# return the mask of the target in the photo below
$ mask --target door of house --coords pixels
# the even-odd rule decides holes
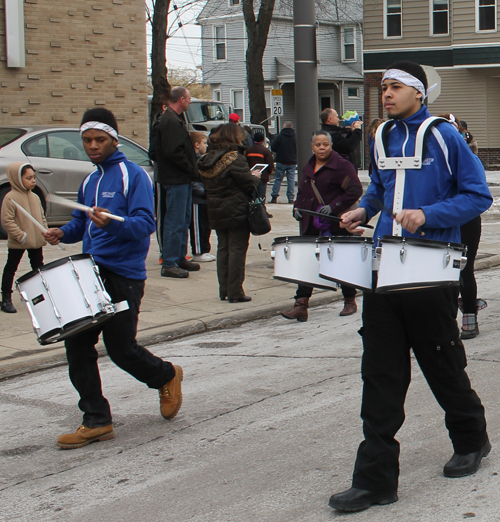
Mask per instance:
[[[320,111],[322,111],[327,108],[333,108],[333,92],[321,92],[319,95],[319,103]]]

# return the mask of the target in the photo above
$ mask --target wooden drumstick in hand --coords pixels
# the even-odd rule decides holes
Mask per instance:
[[[11,201],[21,213],[33,223],[41,232],[46,233],[49,231],[41,224],[27,211],[20,205],[16,202],[14,200],[10,199]],[[64,244],[59,243],[58,245],[61,249],[65,250],[65,248],[66,248]]]

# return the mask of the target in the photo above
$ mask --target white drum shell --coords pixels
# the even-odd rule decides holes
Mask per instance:
[[[354,241],[355,238],[349,238],[348,242],[344,239],[336,239],[332,237],[330,241],[320,243],[320,277],[358,288],[365,291],[371,291],[372,287],[373,241],[368,242],[361,238],[357,241]]]
[[[17,286],[31,313],[35,318],[34,327],[40,343],[46,333],[71,329],[71,325],[87,320],[89,324],[98,316],[114,313],[114,307],[95,270],[95,264],[90,256],[80,255],[66,258],[62,265],[60,259],[54,267],[47,265],[26,279],[17,282]]]
[[[336,282],[325,280],[319,276],[319,247],[315,237],[299,236],[287,238],[286,242],[273,243],[274,255],[274,278],[285,281],[318,288],[337,290],[338,286]]]
[[[416,245],[406,242],[385,242],[381,239],[380,260],[376,293],[383,293],[393,291],[444,286],[451,286],[459,284],[461,269],[464,265],[463,251],[441,245],[430,246],[434,242],[430,241],[428,246]],[[445,260],[449,254],[449,262]]]

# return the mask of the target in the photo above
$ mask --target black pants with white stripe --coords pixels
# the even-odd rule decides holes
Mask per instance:
[[[209,222],[207,204],[193,204],[193,209],[190,227],[190,240],[192,252],[193,255],[199,255],[210,252],[211,247],[209,239],[210,239],[211,230]]]

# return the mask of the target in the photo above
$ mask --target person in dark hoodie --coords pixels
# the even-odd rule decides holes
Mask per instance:
[[[80,131],[86,153],[97,168],[85,178],[78,192],[78,203],[91,207],[93,211],[74,210],[72,221],[60,228],[51,228],[44,235],[50,244],[83,242],[83,252],[92,255],[97,265],[105,287],[114,302],[127,301],[129,308],[116,314],[105,321],[66,339],[65,344],[70,379],[80,396],[79,406],[83,413],[83,422],[76,432],[59,436],[57,446],[63,449],[74,449],[96,442],[115,438],[109,404],[102,393],[96,346],[101,332],[108,355],[114,363],[150,388],[158,389],[160,398],[160,412],[167,421],[176,416],[182,404],[181,382],[183,378],[182,367],[161,360],[136,342],[139,309],[144,291],[146,275],[146,258],[150,244],[150,236],[155,230],[152,183],[148,174],[139,166],[129,161],[118,148],[118,126],[114,115],[105,108],[89,109],[83,116]],[[124,222],[113,221],[102,212],[106,212],[124,217]]]
[[[211,228],[216,230],[218,238],[217,261],[217,272],[219,284],[219,295],[221,300],[227,300],[231,303],[250,302],[252,297],[245,295],[242,284],[245,278],[245,266],[250,234],[248,220],[249,204],[255,189],[259,185],[260,170],[250,171],[244,152],[243,142],[245,138],[245,131],[236,123],[229,123],[220,127],[210,135],[211,150],[199,160],[198,167],[201,179],[206,189],[207,195],[209,220]]]
[[[321,129],[327,131],[330,135],[332,139],[332,147],[335,152],[346,156],[353,165],[357,172],[358,168],[354,151],[359,145],[362,139],[362,121],[358,120],[353,123],[350,128],[342,128],[338,126],[339,118],[337,111],[330,108],[323,110],[320,116],[321,120]]]
[[[170,103],[170,94],[165,93],[160,96],[161,111],[157,113],[152,124],[150,135],[150,144],[148,152],[149,157],[154,163],[155,199],[155,206],[156,224],[157,228],[156,233],[157,241],[159,249],[160,263],[162,259],[162,249],[164,229],[164,221],[166,210],[166,193],[162,186],[158,181],[157,147],[158,141],[158,127],[162,116]]]
[[[295,177],[297,166],[297,149],[296,134],[292,122],[288,121],[284,123],[283,128],[273,141],[271,145],[271,149],[276,155],[276,163],[275,180],[271,194],[271,203],[277,203],[280,189],[283,178],[286,174],[287,180],[287,193],[288,203],[292,204],[294,202],[295,186]]]

